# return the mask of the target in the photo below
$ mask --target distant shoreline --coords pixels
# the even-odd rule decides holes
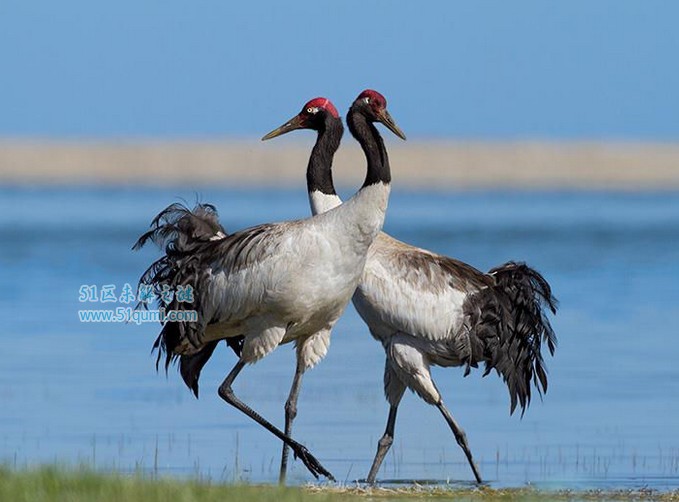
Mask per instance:
[[[0,184],[29,185],[72,185],[197,186],[213,185],[239,187],[264,186],[273,187],[280,186],[293,187],[305,183],[304,173],[313,139],[307,142],[275,141],[264,143],[255,140],[231,141],[92,141],[82,142],[0,139]],[[548,189],[679,190],[679,143],[658,144],[650,143],[546,142],[531,141],[513,142],[411,141],[406,143],[388,141],[394,184],[402,188],[469,189]],[[335,158],[334,175],[337,186],[359,186],[364,176],[364,160],[358,146],[346,140]]]

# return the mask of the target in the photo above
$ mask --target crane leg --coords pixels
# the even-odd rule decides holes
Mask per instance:
[[[474,461],[467,442],[466,434],[462,428],[458,424],[441,400],[437,405],[438,407],[452,431],[458,444],[464,452],[478,484],[484,483],[483,482],[478,469]]]
[[[377,474],[383,461],[393,442],[394,432],[398,405],[392,405],[390,409],[386,429],[381,439],[379,440],[377,452],[367,478],[367,483],[373,485],[375,484]]]
[[[299,357],[298,359],[296,369],[291,388],[290,393],[285,405],[285,435],[291,438],[292,428],[292,424],[297,414],[297,403],[300,391],[304,369]],[[284,442],[283,444],[281,462],[279,477],[279,484],[284,484],[286,479],[287,466],[289,451],[288,445]]]
[[[295,441],[281,431],[251,408],[241,401],[235,394],[232,389],[232,384],[245,365],[244,361],[240,360],[231,371],[220,386],[218,392],[221,398],[248,416],[261,425],[285,443],[292,449],[295,456],[301,460],[314,477],[318,478],[319,474],[324,476],[331,480],[335,480],[331,473],[325,469],[315,457],[301,444]]]

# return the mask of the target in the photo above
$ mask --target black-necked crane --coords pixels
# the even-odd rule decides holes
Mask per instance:
[[[199,372],[219,340],[229,341],[240,357],[219,388],[219,396],[268,430],[290,447],[313,475],[335,479],[306,448],[269,422],[237,397],[231,386],[246,365],[258,361],[281,344],[295,342],[297,365],[294,388],[298,390],[303,372],[317,363],[327,352],[331,330],[346,307],[362,274],[369,247],[383,225],[390,189],[391,176],[388,164],[369,162],[364,184],[351,199],[335,209],[306,219],[261,225],[230,234],[222,228],[212,207],[203,204],[192,211],[178,204],[170,205],[153,220],[149,231],[139,238],[135,249],[152,240],[166,253],[150,266],[140,279],[140,284],[151,285],[161,299],[164,287],[192,286],[193,303],[181,302],[176,296],[164,304],[167,310],[191,310],[197,312],[196,322],[165,322],[155,345],[159,350],[159,360],[164,353],[166,367],[178,356],[185,383],[196,392]],[[372,134],[375,129],[371,122],[379,121],[398,134],[402,134],[386,110],[382,109],[379,114],[367,113],[360,119],[363,134]],[[341,124],[326,131],[318,145],[318,156],[324,151],[334,152],[338,147],[342,131]],[[304,126],[315,121],[320,108],[312,105],[276,131],[280,135],[293,125]]]
[[[380,232],[370,248],[364,271],[352,301],[373,337],[382,344],[386,354],[384,381],[385,396],[390,406],[386,429],[378,444],[377,452],[367,478],[367,483],[374,484],[380,467],[393,441],[398,406],[406,389],[412,390],[426,402],[438,408],[463,451],[478,483],[483,482],[464,432],[445,405],[429,371],[431,366],[465,366],[465,375],[480,363],[485,363],[484,376],[495,369],[507,385],[511,401],[510,414],[519,405],[524,413],[531,400],[531,383],[541,396],[548,388],[542,349],[544,343],[553,355],[556,338],[546,314],[548,310],[556,314],[557,303],[546,280],[536,271],[523,263],[509,262],[484,273],[463,262],[404,243]],[[314,150],[307,173],[309,198],[313,214],[321,214],[342,205],[334,187],[332,175],[332,156],[320,157]],[[349,127],[370,110],[385,106],[385,100],[378,92],[368,90],[362,93],[352,106],[347,117]],[[382,142],[362,143],[362,148],[378,162],[389,163]],[[338,118],[325,112],[323,128],[332,128]],[[316,124],[308,124],[307,128],[314,129]]]

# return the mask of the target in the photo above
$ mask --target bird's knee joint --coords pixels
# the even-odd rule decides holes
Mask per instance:
[[[233,401],[234,393],[230,385],[221,385],[218,389],[218,393],[221,398],[228,402],[229,402]]]
[[[295,403],[288,401],[287,401],[285,405],[285,409],[286,417],[290,419],[294,419],[296,417],[297,413],[297,407]]]
[[[462,430],[460,430],[456,436],[457,443],[462,447],[466,448],[467,446],[467,438],[466,433]]]
[[[393,441],[393,437],[391,436],[385,435],[379,440],[378,444],[380,448],[388,448],[392,445]]]

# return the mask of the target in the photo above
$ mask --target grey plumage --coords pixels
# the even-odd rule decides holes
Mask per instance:
[[[168,302],[163,302],[163,288],[167,287],[173,290],[179,285],[197,288],[205,262],[209,261],[217,239],[225,238],[229,234],[220,223],[216,208],[209,204],[197,204],[192,211],[182,204],[176,203],[169,206],[158,214],[151,224],[151,229],[140,237],[133,247],[136,251],[150,241],[165,250],[165,254],[151,265],[142,275],[138,285],[150,285],[159,301],[166,310],[199,310],[196,296],[192,303],[180,302],[175,298]],[[179,371],[185,383],[197,397],[199,390],[198,382],[201,370],[216,348],[218,341],[211,341],[195,354],[181,355],[174,352],[181,338],[199,328],[190,323],[166,322],[152,348],[158,353],[156,363],[157,368],[163,355],[166,370],[173,361],[179,360]],[[243,336],[225,339],[227,344],[239,357],[242,349]]]

